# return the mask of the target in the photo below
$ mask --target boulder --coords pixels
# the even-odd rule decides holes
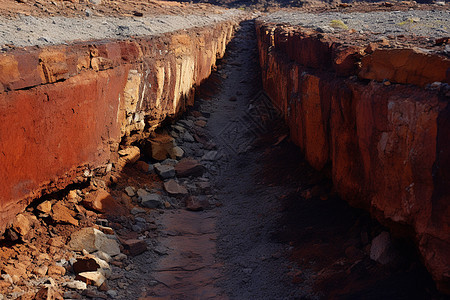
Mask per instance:
[[[71,250],[77,251],[81,251],[84,249],[90,253],[97,251],[101,251],[106,253],[111,256],[114,256],[120,253],[119,243],[114,239],[109,237],[105,234],[99,230],[91,227],[89,228],[84,228],[76,232],[71,235],[71,239],[68,244]]]

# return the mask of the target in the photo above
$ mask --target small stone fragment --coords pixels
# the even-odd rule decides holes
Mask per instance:
[[[173,154],[176,159],[181,159],[184,155],[184,151],[181,147],[177,146],[173,148]]]
[[[100,287],[106,280],[106,278],[102,272],[98,271],[95,271],[91,272],[83,272],[76,275],[75,280],[79,280],[87,284],[88,285],[94,285],[98,287]]]
[[[146,251],[147,249],[147,245],[145,241],[143,240],[134,239],[130,239],[123,242],[124,249],[129,255],[134,256],[138,255]]]
[[[81,290],[85,290],[87,287],[86,283],[78,280],[74,280],[67,282],[63,285],[71,289]]]
[[[175,176],[175,170],[173,166],[167,165],[156,165],[155,163],[155,169],[158,175],[162,177],[160,178],[167,179]]]
[[[63,300],[63,298],[56,288],[51,286],[44,286],[46,287],[42,287],[36,294],[33,299],[36,300]]]
[[[28,233],[31,228],[31,223],[29,219],[25,216],[22,214],[18,214],[14,220],[12,226],[12,227],[16,232],[22,236],[24,236],[28,234]]]
[[[82,257],[83,258],[78,258],[74,264],[72,265],[74,273],[76,274],[84,272],[97,271],[100,267],[96,260],[92,258]]]
[[[184,158],[186,159],[182,159],[175,167],[175,170],[178,177],[186,177],[193,176],[197,177],[203,175],[205,169],[204,168],[197,160],[190,158]]]
[[[52,203],[49,201],[44,201],[37,206],[37,210],[43,213],[48,214],[51,212]]]
[[[175,180],[171,179],[170,180],[164,183],[164,187],[167,192],[172,195],[183,195],[188,194],[188,193],[187,189],[183,186],[177,183]]]
[[[48,267],[48,273],[47,271],[48,276],[61,276],[65,275],[66,271],[66,269],[64,267],[55,265],[52,265]]]
[[[56,204],[52,206],[52,212],[51,216],[54,221],[61,223],[66,223],[71,224],[75,226],[79,226],[78,220],[74,219],[75,212],[71,210],[58,201]]]
[[[393,261],[396,257],[396,253],[391,240],[389,232],[383,232],[373,239],[370,249],[370,258],[382,264],[387,264]]]
[[[139,160],[140,156],[140,150],[138,147],[134,146],[129,146],[131,147],[128,147],[119,151],[118,154],[119,152],[120,159],[124,160],[127,163],[133,164]]]
[[[126,194],[130,197],[131,197],[135,196],[136,192],[135,188],[131,186],[127,186],[125,189]]]
[[[146,194],[141,196],[140,199],[142,206],[149,208],[156,208],[160,207],[163,201],[161,197],[161,195],[154,193],[148,193]]]

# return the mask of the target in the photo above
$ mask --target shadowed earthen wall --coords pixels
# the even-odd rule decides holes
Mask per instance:
[[[334,185],[339,194],[352,205],[369,210],[378,220],[392,228],[394,233],[411,235],[417,246],[428,269],[442,291],[450,294],[450,214],[449,171],[450,167],[449,100],[448,95],[424,89],[425,85],[435,82],[449,83],[450,60],[441,56],[423,53],[412,49],[379,49],[366,54],[364,45],[344,47],[327,36],[307,29],[257,22],[257,33],[263,84],[265,91],[283,114],[291,130],[291,138],[304,152],[307,159],[313,167],[320,170],[329,166]],[[398,84],[384,85],[383,80]]]

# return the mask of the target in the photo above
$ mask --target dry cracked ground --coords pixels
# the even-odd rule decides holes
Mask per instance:
[[[287,131],[276,109],[270,103],[262,91],[258,66],[253,21],[244,21],[238,30],[225,57],[211,76],[199,89],[195,103],[181,118],[159,128],[150,139],[119,153],[129,164],[122,172],[91,178],[88,182],[45,197],[34,203],[21,215],[22,220],[0,244],[1,270],[0,299],[325,299],[441,299],[431,279],[406,240],[392,240],[387,230],[363,212],[350,207],[336,195],[326,175],[316,172],[304,161],[300,152],[289,140]]]

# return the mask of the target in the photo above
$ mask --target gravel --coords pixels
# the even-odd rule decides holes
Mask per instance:
[[[320,28],[326,31],[344,30],[335,25],[342,22],[350,29],[354,29],[360,32],[372,32],[376,33],[394,35],[413,34],[419,36],[436,37],[434,38],[448,36],[450,32],[450,11],[438,10],[412,10],[408,11],[364,12],[345,13],[335,12],[315,13],[311,13],[279,11],[260,18],[260,20],[277,23],[286,23],[292,25],[298,25],[315,29]]]
[[[54,17],[44,18],[22,15],[17,18],[11,19],[4,18],[0,19],[0,46],[8,45],[12,45],[20,47],[39,45],[39,46],[48,45],[63,44],[78,40],[119,39],[133,37],[156,35],[178,30],[205,26],[230,19],[238,16],[243,13],[238,10],[222,10],[221,13],[206,15],[189,15],[185,16],[163,15],[155,17],[143,17],[139,18],[133,17],[113,18],[115,17],[90,17],[80,18]]]

